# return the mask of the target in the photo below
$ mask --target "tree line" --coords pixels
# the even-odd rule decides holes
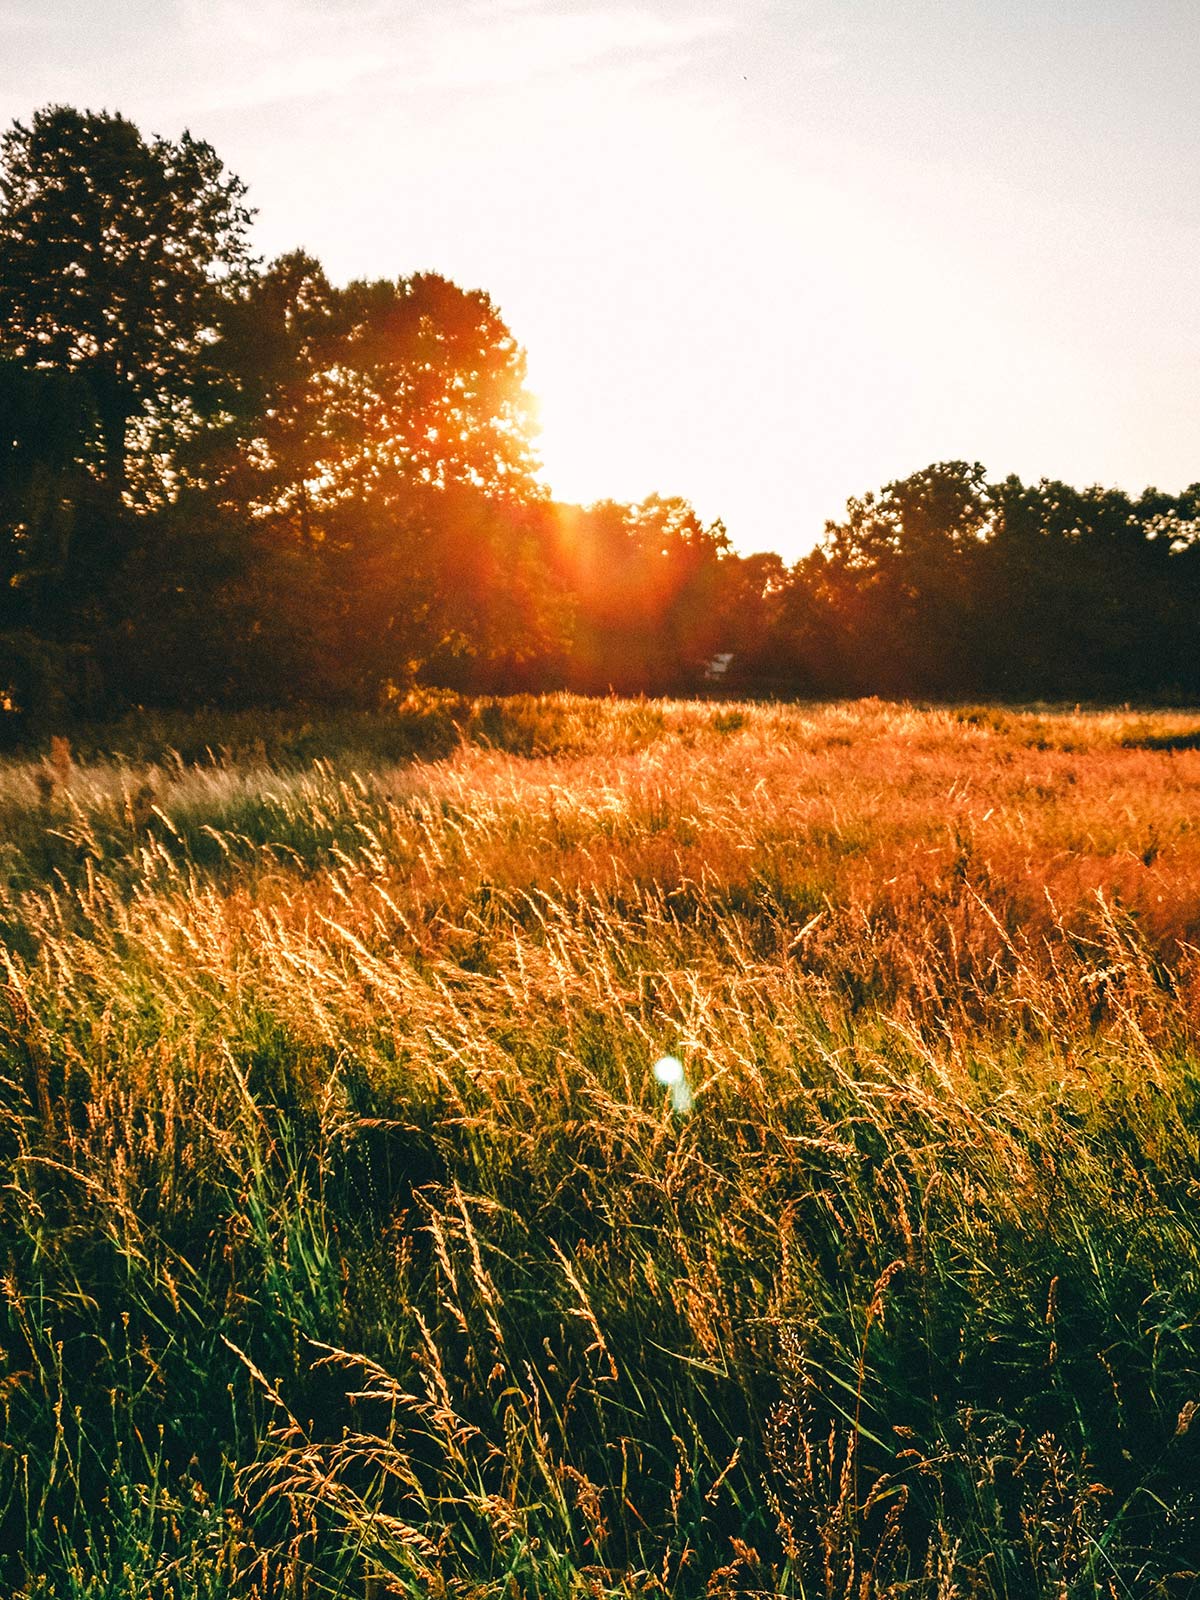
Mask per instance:
[[[146,137],[124,117],[55,105],[11,127],[0,142],[0,727],[14,737],[70,716],[110,714],[130,706],[375,706],[419,682],[490,691],[568,687],[587,692],[690,692],[715,652],[732,653],[729,685],[747,693],[1106,698],[1200,693],[1200,484],[1177,496],[989,479],[979,464],[943,462],[850,503],[813,552],[790,567],[771,552],[739,557],[720,522],[706,524],[682,497],[576,507],[555,502],[539,481],[523,353],[489,296],[431,273],[333,286],[317,259],[300,250],[265,264],[253,257],[245,187],[200,140]]]

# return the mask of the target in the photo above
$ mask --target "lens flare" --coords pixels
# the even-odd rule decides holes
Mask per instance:
[[[679,1058],[672,1055],[664,1055],[653,1064],[653,1074],[657,1082],[669,1088],[672,1105],[676,1112],[685,1113],[691,1110],[693,1103],[693,1096],[685,1076],[683,1064]]]
[[[676,1056],[666,1055],[654,1062],[653,1073],[656,1080],[665,1086],[675,1086],[683,1083],[684,1073],[683,1064]]]

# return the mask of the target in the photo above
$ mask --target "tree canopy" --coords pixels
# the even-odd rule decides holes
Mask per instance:
[[[728,687],[754,693],[1117,697],[1200,694],[1200,484],[1179,495],[992,479],[978,462],[942,461],[851,500],[813,553],[790,567],[772,553],[738,556],[720,521],[705,522],[685,498],[653,494],[634,504],[555,505],[540,481],[523,351],[489,295],[428,272],[333,285],[318,260],[299,249],[263,265],[252,256],[245,185],[193,136],[147,136],[122,116],[50,106],[0,137],[0,707],[0,729],[140,705],[376,704],[416,681],[493,689],[567,686],[590,692],[695,691],[715,654],[731,659]]]
[[[34,367],[79,374],[88,388],[98,428],[98,465],[103,478],[117,493],[126,489],[131,423],[168,430],[192,397],[206,337],[212,331],[224,278],[248,268],[248,213],[240,180],[226,173],[212,148],[184,133],[179,140],[145,139],[132,123],[119,116],[56,106],[37,112],[28,126],[17,123],[0,140],[0,336],[7,354]]]

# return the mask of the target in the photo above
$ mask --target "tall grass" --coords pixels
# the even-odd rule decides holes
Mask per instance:
[[[585,701],[409,704],[402,724],[348,722],[314,751],[302,726],[119,729],[1,770],[0,1219],[2,1223],[0,1589],[26,1597],[506,1596],[1165,1597],[1200,1592],[1200,1067],[1200,757],[1185,715]],[[680,1113],[650,1068],[665,1051],[684,1060],[693,1103]]]

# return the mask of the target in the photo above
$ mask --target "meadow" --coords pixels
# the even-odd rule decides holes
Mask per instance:
[[[0,1591],[30,1600],[631,1597],[777,1595],[814,1600],[1185,1597],[1200,1583],[1200,713],[805,704],[428,697],[373,718],[148,719],[66,738],[0,766],[0,1400]],[[683,1062],[688,1095],[672,1095],[651,1070],[665,1053]]]

